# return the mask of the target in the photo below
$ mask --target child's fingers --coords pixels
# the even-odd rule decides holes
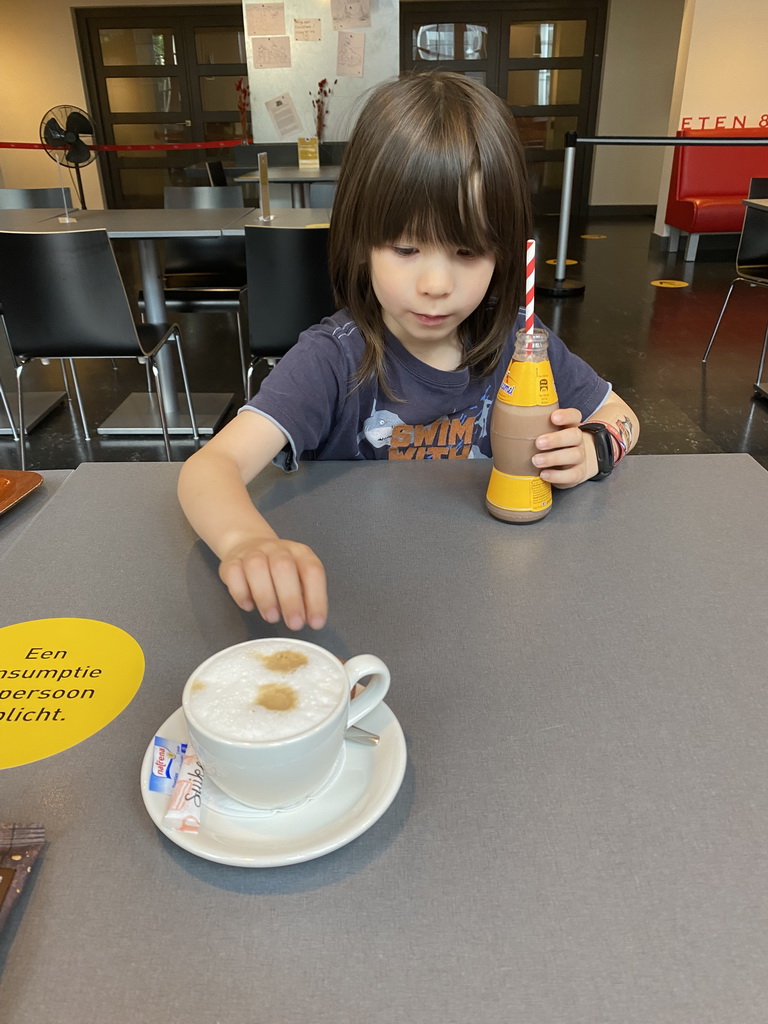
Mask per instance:
[[[270,566],[272,581],[280,610],[284,621],[288,628],[294,630],[301,629],[306,623],[306,614],[301,581],[295,559],[286,553],[282,553],[270,555]]]
[[[299,571],[302,585],[307,622],[313,629],[321,629],[327,620],[328,604],[326,575],[323,565],[314,553],[307,549],[307,556],[299,561]]]
[[[219,574],[222,580],[227,587],[235,603],[242,609],[246,611],[253,611],[254,604],[249,586],[241,562],[222,562],[219,567]]]

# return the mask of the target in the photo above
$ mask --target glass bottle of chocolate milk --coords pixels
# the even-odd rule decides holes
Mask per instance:
[[[528,522],[541,519],[549,513],[552,503],[552,487],[537,474],[531,458],[536,454],[535,438],[554,429],[549,416],[559,405],[548,355],[548,332],[542,328],[534,328],[532,332],[518,331],[513,355],[496,397],[491,416],[491,445],[494,463],[486,496],[486,507],[494,517],[509,522]]]

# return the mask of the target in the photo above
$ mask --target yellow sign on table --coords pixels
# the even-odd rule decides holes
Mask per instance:
[[[319,159],[319,141],[317,137],[303,138],[305,137],[298,137],[298,163],[299,167],[310,168],[319,168],[320,164]]]
[[[130,702],[141,684],[145,661],[140,645],[128,633],[110,624],[95,620],[74,618],[56,618],[30,621],[0,628],[0,769],[26,764],[65,750],[96,733],[120,714]]]

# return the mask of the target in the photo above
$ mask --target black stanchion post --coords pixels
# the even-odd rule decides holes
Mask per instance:
[[[566,297],[582,295],[586,286],[580,281],[566,278],[566,261],[574,169],[577,134],[574,130],[565,133],[565,149],[556,263],[553,280],[549,280],[547,271],[537,265],[536,272],[536,293],[552,297]]]

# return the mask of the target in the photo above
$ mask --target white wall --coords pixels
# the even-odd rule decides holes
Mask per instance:
[[[338,32],[333,29],[330,3],[326,0],[283,0],[286,32],[290,41],[291,68],[259,69],[254,67],[252,39],[246,39],[254,139],[267,142],[294,142],[299,135],[310,136],[315,134],[312,100],[320,80],[336,81],[328,105],[329,114],[323,141],[339,141],[348,138],[357,99],[375,84],[399,73],[399,0],[370,0],[370,27],[353,30],[364,37],[363,77],[337,75]],[[265,106],[266,101],[290,93],[303,129],[290,137],[279,134]],[[320,19],[322,38],[318,41],[298,41],[292,37],[295,18]],[[244,0],[244,22],[247,26],[246,11],[250,3]]]
[[[686,120],[692,128],[731,126],[736,118],[747,126],[768,125],[768,63],[765,56],[765,34],[768,27],[768,3],[764,0],[731,0],[725,5],[722,0],[686,0],[673,96],[668,118],[667,133],[673,136]],[[655,231],[662,235],[668,233],[663,225],[672,155],[671,150],[666,155],[658,195],[658,208]]]
[[[600,136],[667,136],[684,0],[610,0],[601,91],[596,134]],[[656,205],[666,149],[659,147],[643,147],[595,146],[590,201],[592,205]]]
[[[42,116],[52,107],[66,104],[87,108],[71,7],[63,0],[0,0],[0,38],[3,44],[3,56],[0,62],[0,141],[39,142],[39,127]],[[58,185],[57,166],[43,151],[0,149],[0,185],[7,187],[49,187]],[[94,163],[83,169],[83,183],[89,207],[97,208],[103,205],[98,172]],[[77,7],[147,6],[147,0],[78,0]],[[208,6],[216,0],[183,0],[183,4],[198,3]]]

